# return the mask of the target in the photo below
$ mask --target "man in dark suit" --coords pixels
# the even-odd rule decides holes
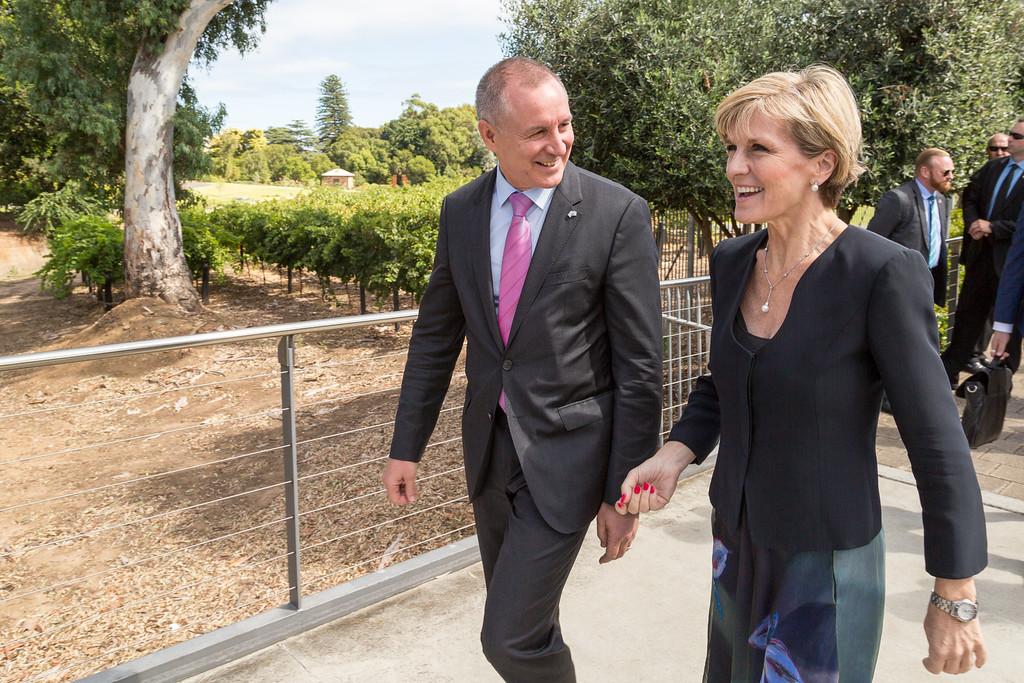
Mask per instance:
[[[499,166],[444,198],[435,263],[411,339],[390,454],[383,478],[390,500],[399,504],[416,501],[416,468],[433,429],[464,339],[468,339],[462,436],[467,484],[473,506],[487,592],[481,637],[484,654],[505,681],[575,681],[573,662],[559,628],[558,603],[566,580],[594,515],[606,562],[623,556],[636,533],[638,518],[623,518],[614,511],[624,474],[657,449],[662,397],[660,303],[656,252],[646,202],[621,186],[575,167],[568,159],[574,138],[566,89],[549,69],[531,60],[517,58],[501,61],[485,74],[477,90],[478,129],[487,147],[496,155]]]
[[[954,165],[948,153],[938,148],[928,148],[920,152],[915,162],[915,178],[885,193],[881,198],[867,229],[922,254],[931,270],[934,282],[934,303],[939,306],[945,306],[947,283],[947,262],[945,241],[948,235],[950,203],[946,195],[952,188]]]
[[[1006,359],[1009,355],[1009,347],[1015,331],[1019,336],[1024,327],[1024,207],[1022,207],[1000,279],[996,300],[991,345],[993,358]]]
[[[972,176],[963,196],[963,215],[966,232],[960,258],[965,267],[965,275],[958,302],[951,342],[941,356],[951,383],[955,384],[959,373],[969,358],[976,342],[984,330],[985,322],[994,306],[1000,277],[1024,198],[1024,182],[1020,182],[1024,166],[1024,119],[1019,119],[1009,132],[1008,156],[990,160]],[[1007,364],[1015,373],[1020,363],[1020,332],[1013,332],[1008,344]]]
[[[988,141],[986,150],[989,160],[1009,156],[1009,136],[1005,133],[1000,132],[992,135]]]

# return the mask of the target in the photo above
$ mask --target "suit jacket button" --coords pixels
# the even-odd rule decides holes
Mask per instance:
[[[489,420],[493,419],[493,414],[490,412],[488,412],[487,416]]]
[[[506,359],[503,363],[502,367],[504,371],[509,371],[513,368],[513,364],[512,360]]]

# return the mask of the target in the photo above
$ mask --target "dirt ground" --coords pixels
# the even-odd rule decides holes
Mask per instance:
[[[0,374],[0,678],[4,681],[71,681],[288,602],[280,380],[274,341],[265,340]],[[459,369],[421,471],[421,502],[400,512],[387,504],[378,482],[389,441],[410,326],[385,325],[298,337],[296,384],[303,594],[312,593],[472,533],[457,440],[463,380]],[[256,268],[215,282],[207,311],[193,317],[153,298],[128,301],[105,314],[83,287],[62,301],[39,292],[37,280],[15,277],[0,280],[0,356],[354,314],[358,298],[355,288],[338,287],[338,302],[326,304],[310,279],[302,294],[288,294],[277,273]]]

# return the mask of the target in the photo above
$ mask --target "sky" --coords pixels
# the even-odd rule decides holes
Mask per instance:
[[[320,82],[328,75],[337,74],[345,84],[355,125],[375,127],[400,115],[403,101],[415,93],[442,107],[472,102],[476,84],[485,69],[502,57],[498,36],[504,29],[499,0],[273,0],[266,13],[267,29],[257,49],[242,56],[235,49],[224,50],[208,70],[193,63],[188,74],[202,105],[212,108],[223,102],[228,112],[224,126],[245,129],[284,125],[299,118],[314,126]]]

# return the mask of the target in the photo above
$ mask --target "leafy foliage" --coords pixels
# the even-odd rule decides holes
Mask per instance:
[[[962,169],[980,165],[984,142],[993,131],[1005,129],[1022,103],[1024,8],[1015,0],[946,0],[924,5],[903,0],[864,0],[854,3],[835,0],[514,0],[506,2],[508,28],[503,38],[506,53],[532,56],[552,66],[566,84],[572,103],[576,133],[575,159],[582,165],[628,185],[661,208],[686,208],[703,223],[731,213],[731,196],[724,177],[724,151],[711,125],[715,106],[730,90],[768,71],[797,68],[819,61],[833,64],[848,76],[861,106],[869,172],[844,198],[846,210],[875,202],[881,193],[909,178],[913,159],[923,146],[946,147]]]
[[[123,230],[109,219],[101,216],[79,216],[58,226],[49,237],[49,257],[45,265],[35,274],[41,278],[42,288],[59,298],[69,295],[75,276],[80,273],[98,286],[121,281],[123,274],[123,263],[122,259],[124,235]]]
[[[188,207],[179,212],[181,219],[183,248],[189,269],[194,279],[199,279],[205,269],[220,270],[226,261],[227,253],[225,248],[215,235],[213,226],[204,207]]]
[[[57,191],[41,193],[27,203],[17,214],[17,219],[24,232],[31,234],[41,234],[50,235],[65,223],[84,215],[95,215],[102,212],[103,206],[101,202],[84,192],[79,183],[72,181]]]
[[[245,254],[281,268],[312,270],[324,283],[329,278],[358,282],[380,299],[398,290],[421,295],[429,278],[437,236],[437,222],[442,198],[461,183],[463,179],[443,178],[408,188],[372,187],[353,193],[327,187],[318,189],[292,200],[263,202],[256,204],[233,203],[222,206],[209,213],[191,210],[182,212],[183,235],[196,231],[205,231],[216,239],[221,248],[220,254]]]
[[[49,256],[45,265],[35,274],[40,277],[43,289],[62,299],[69,294],[76,276],[80,274],[90,282],[102,288],[106,283],[115,284],[123,281],[123,228],[106,216],[78,214],[63,220],[48,233]],[[186,259],[193,277],[199,279],[205,269],[219,270],[229,256],[225,242],[230,244],[232,237],[224,232],[212,220],[204,208],[197,206],[181,209],[183,245]]]
[[[142,50],[159,51],[167,35],[177,29],[179,17],[188,4],[182,0],[112,0],[104,2],[5,0],[0,30],[0,69],[6,79],[24,89],[26,106],[43,128],[48,152],[40,169],[54,186],[72,179],[80,180],[86,188],[117,196],[123,177],[127,82],[135,56]],[[209,63],[223,47],[230,45],[244,51],[251,48],[264,27],[263,15],[269,0],[237,0],[216,15],[207,27],[195,54],[199,63]],[[181,134],[176,141],[175,154],[179,173],[192,178],[202,171],[201,141],[216,127],[219,113],[200,109],[190,89],[182,89],[176,123]]]

